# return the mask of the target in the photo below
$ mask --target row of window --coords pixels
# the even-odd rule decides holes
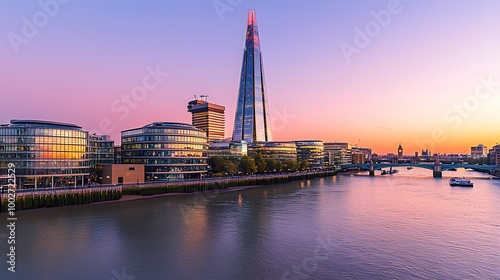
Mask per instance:
[[[55,167],[68,167],[89,166],[90,163],[89,160],[55,160],[51,160],[21,160],[23,161],[17,160],[12,160],[8,162],[16,164],[16,168],[21,168],[25,167],[27,168],[48,167],[46,166]],[[0,168],[7,168],[8,164],[4,162],[0,163]]]
[[[206,150],[207,146],[206,145],[198,144],[188,144],[166,143],[158,143],[150,144],[142,143],[139,143],[135,144],[124,144],[122,148],[122,150],[144,149],[174,149],[195,150]]]
[[[295,147],[264,147],[254,148],[252,147],[247,150],[251,151],[265,153],[290,153],[297,154],[297,151]]]
[[[114,154],[88,154],[88,157],[86,158],[95,159],[102,159],[109,158],[113,159],[114,158]]]
[[[88,154],[105,155],[114,155],[114,151],[104,150],[94,150],[92,149],[87,152]]]
[[[296,144],[297,148],[321,148],[323,151],[324,145],[325,144],[321,141],[297,141]]]
[[[87,167],[83,167],[81,168],[56,168],[52,169],[46,168],[35,168],[37,169],[30,168],[24,169],[22,168],[16,169],[16,176],[37,175],[47,175],[70,174],[89,174],[91,170]],[[6,169],[1,169],[0,167],[0,175],[4,175],[8,174]]]
[[[82,186],[82,179],[84,184],[88,181],[88,175],[84,176],[80,175],[76,176],[76,182],[75,180],[75,176],[67,175],[69,176],[47,176],[36,176],[36,187],[55,187],[75,186],[73,185]],[[24,178],[22,177],[18,177],[18,185],[22,188],[35,188],[35,177],[28,177]]]
[[[114,142],[108,143],[109,142],[102,143],[104,142],[94,142],[90,141],[89,143],[89,147],[98,148],[105,149],[103,148],[109,149],[113,149],[114,147]]]
[[[171,159],[158,159],[132,158],[128,158],[126,159],[122,159],[123,163],[128,164],[136,164],[157,165],[189,165],[200,164],[205,165],[207,164],[207,160],[202,158],[203,159],[185,159],[181,158]]]
[[[160,151],[142,150],[138,150],[136,151],[127,151],[122,153],[122,158],[133,157],[205,157],[207,156],[206,152],[202,151]]]
[[[87,132],[79,130],[67,130],[59,129],[41,128],[37,128],[5,127],[0,127],[0,136],[13,135],[21,135],[19,136],[26,135],[47,136],[64,137],[68,137],[87,138],[88,134]]]
[[[121,132],[121,136],[124,137],[135,135],[146,134],[157,134],[178,135],[189,135],[205,137],[205,132],[201,131],[193,130],[175,129],[159,128],[142,128],[140,129],[133,130]]]
[[[86,154],[79,152],[28,152],[26,153],[0,153],[0,160],[19,159],[39,159],[43,160],[54,159],[64,159],[68,160],[81,159],[86,159]]]
[[[275,152],[271,153],[262,153],[261,151],[260,155],[261,154],[263,158],[274,159],[296,159],[297,157],[296,153],[279,153]],[[248,153],[252,156],[256,153],[249,152],[251,153]]]
[[[154,175],[158,175],[154,173],[161,173],[170,172],[174,173],[187,172],[206,171],[206,166],[183,166],[181,167],[146,167],[145,172],[148,173],[153,173],[153,174]]]
[[[184,136],[162,136],[164,135],[157,136],[153,136],[149,135],[147,136],[123,137],[122,138],[122,143],[137,142],[177,142],[198,143],[206,143],[208,139],[200,137]]]
[[[7,136],[0,136],[0,143],[11,144],[54,144],[77,145],[82,145],[87,146],[88,142],[86,138],[77,138],[71,137],[67,138],[63,137],[41,137],[37,136],[33,137],[8,136]]]
[[[86,147],[84,146],[66,145],[0,145],[0,152],[20,152],[41,151],[45,151],[72,152],[82,152],[82,153],[86,151]]]
[[[161,174],[163,173],[155,174],[147,174],[146,176],[146,180],[149,181],[173,181],[177,180],[194,179],[199,179],[200,177],[199,172],[195,172],[197,173],[173,173]]]

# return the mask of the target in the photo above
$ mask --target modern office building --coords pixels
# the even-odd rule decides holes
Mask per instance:
[[[260,141],[272,141],[270,114],[268,100],[266,94],[266,90],[260,42],[255,11],[251,12],[249,10],[248,17],[246,39],[241,74],[233,134],[232,141],[245,141],[248,143]]]
[[[488,151],[487,147],[482,144],[477,145],[479,146],[475,146],[471,147],[471,157],[474,158],[480,158],[484,157],[488,155]]]
[[[278,160],[282,162],[286,160],[292,159],[293,160],[297,160],[297,147],[295,142],[283,142],[274,141],[270,142],[253,142],[249,144],[249,155],[252,156],[258,153],[261,154],[264,159],[271,159]]]
[[[196,99],[189,102],[187,107],[189,112],[191,112],[192,116],[192,125],[207,132],[208,141],[211,142],[225,139],[225,107],[217,104],[209,103],[205,100]],[[200,96],[203,97],[208,97],[206,96]]]
[[[187,179],[200,178],[207,170],[207,154],[208,144],[205,131],[188,124],[168,122],[155,122],[139,128],[126,130],[121,132],[122,160],[123,164],[145,164],[145,177],[146,181],[178,180]]]
[[[305,140],[301,141],[295,141],[297,149],[297,160],[299,163],[304,160],[308,162],[310,169],[316,169],[323,168],[324,162],[324,145],[323,141],[319,140]]]
[[[351,145],[347,143],[339,142],[324,142],[324,156],[325,166],[330,166],[348,164],[352,163],[352,154]]]
[[[91,181],[97,182],[96,166],[99,164],[114,164],[114,141],[110,139],[109,135],[99,135],[93,134],[89,136],[88,156],[90,161],[91,175]]]
[[[0,176],[7,175],[9,162],[15,164],[16,182],[18,188],[60,187],[67,186],[80,186],[88,184],[90,173],[90,162],[87,152],[89,141],[88,133],[79,126],[71,124],[38,120],[11,120],[10,124],[0,125]]]
[[[230,157],[239,159],[243,156],[248,155],[248,147],[246,141],[235,142],[237,141],[218,141],[216,142],[211,142],[209,148],[208,153],[208,157]]]
[[[488,157],[488,163],[491,165],[500,165],[500,145],[497,145],[495,146],[489,150]]]
[[[352,164],[364,164],[366,162],[365,158],[365,154],[357,151],[352,153]]]
[[[372,157],[372,152],[371,148],[366,148],[351,146],[351,151],[354,155],[354,153],[358,153],[363,154],[364,158],[365,161],[369,161]]]

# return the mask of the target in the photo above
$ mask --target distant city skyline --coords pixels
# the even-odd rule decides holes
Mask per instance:
[[[272,115],[273,140],[319,139],[328,142],[333,141],[346,142],[372,148],[375,153],[395,153],[400,141],[406,155],[428,149],[435,153],[470,153],[470,147],[481,144],[491,148],[500,141],[500,132],[495,129],[500,120],[500,36],[496,36],[500,20],[496,12],[500,6],[499,1],[367,1],[345,2],[317,1],[305,4],[300,1],[260,1],[256,0],[218,6],[209,0],[196,5],[182,1],[143,4],[132,1],[73,1],[45,6],[35,2],[1,2],[0,10],[3,23],[0,29],[3,39],[0,49],[4,67],[0,68],[0,91],[3,98],[0,123],[7,123],[12,119],[36,119],[74,123],[88,130],[108,134],[119,144],[120,131],[160,121],[191,123],[185,104],[195,95],[210,94],[209,101],[225,106],[227,119],[226,136],[232,135],[240,71],[244,24],[248,9],[257,10],[265,55],[266,81]]]

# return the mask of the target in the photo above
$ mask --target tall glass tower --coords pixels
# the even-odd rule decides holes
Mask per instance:
[[[265,84],[262,57],[259,36],[255,11],[251,12],[249,10],[248,15],[246,38],[239,89],[232,141],[243,141],[249,142],[272,141],[269,113],[269,108]]]

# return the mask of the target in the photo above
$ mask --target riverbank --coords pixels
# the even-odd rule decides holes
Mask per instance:
[[[332,176],[338,173],[338,171],[322,171],[318,172],[302,172],[283,174],[262,175],[252,176],[243,176],[216,178],[201,180],[163,183],[158,183],[154,185],[149,184],[139,185],[123,185],[123,195],[136,195],[147,196],[160,194],[185,193],[204,192],[218,190],[222,190],[238,186],[269,185],[279,184],[320,177]]]
[[[175,193],[165,193],[149,195],[123,195],[120,199],[111,201],[92,203],[95,204],[107,203],[120,202],[124,202],[140,200],[157,198],[173,196],[191,195],[199,193],[215,194],[225,192],[230,192],[248,189],[257,188],[264,186],[265,185],[249,185],[245,186],[239,186],[231,187],[224,189],[219,189],[207,191],[194,192],[184,193],[179,192]]]
[[[26,210],[43,208],[90,204],[98,202],[107,202],[117,200],[122,197],[122,190],[121,186],[106,186],[108,187],[90,188],[62,189],[52,189],[32,191],[28,192],[4,193],[0,194],[0,213],[8,212],[11,210],[16,212]]]
[[[75,205],[117,202],[123,202],[144,199],[196,193],[203,192],[211,192],[232,191],[266,185],[273,185],[322,177],[332,176],[336,175],[340,171],[319,171],[317,172],[299,172],[295,173],[262,175],[214,178],[192,181],[182,181],[150,183],[146,184],[70,189],[53,189],[16,193],[15,199],[9,200],[8,194],[5,193],[0,195],[0,213],[7,212],[10,203],[15,200],[15,211],[19,211],[42,208],[57,207]]]

